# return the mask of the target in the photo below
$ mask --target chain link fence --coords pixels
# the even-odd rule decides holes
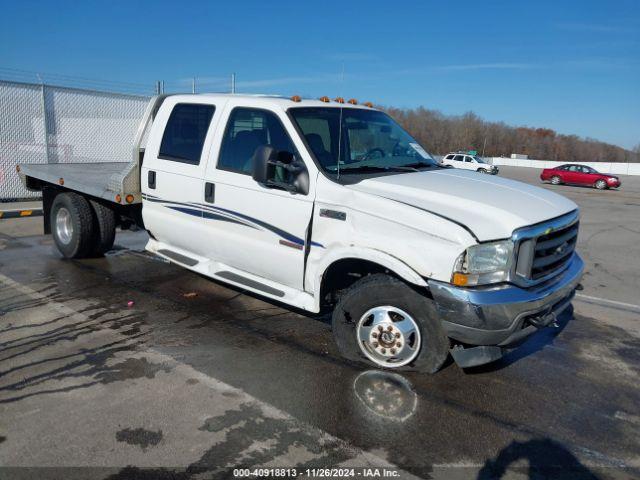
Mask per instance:
[[[22,185],[15,168],[19,163],[73,163],[126,162],[130,160],[132,145],[137,128],[149,100],[148,96],[121,94],[73,88],[6,81],[0,80],[0,201],[10,201],[19,199],[38,198],[40,192],[30,192]]]

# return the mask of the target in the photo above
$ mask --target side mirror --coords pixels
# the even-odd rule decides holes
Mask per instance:
[[[277,160],[278,152],[275,148],[269,145],[260,145],[255,151],[253,156],[252,177],[257,183],[266,184],[273,176],[273,167],[272,162]]]
[[[309,190],[309,177],[308,172],[304,163],[300,161],[290,152],[277,150],[273,147],[269,145],[260,145],[254,153],[253,162],[252,177],[256,182],[269,188],[277,188],[289,191],[291,193],[301,193],[306,195]]]

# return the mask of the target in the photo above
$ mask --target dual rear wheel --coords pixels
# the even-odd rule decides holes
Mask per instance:
[[[67,258],[80,258],[100,256],[112,248],[115,239],[116,219],[115,211],[93,199],[89,200],[78,194],[71,192],[65,192],[59,194],[54,198],[50,213],[50,222],[53,238],[59,251]]]

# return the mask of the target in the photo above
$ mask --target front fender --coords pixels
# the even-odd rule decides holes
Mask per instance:
[[[316,304],[316,308],[320,309],[320,299],[322,279],[328,268],[337,261],[348,259],[357,259],[372,262],[381,266],[391,271],[399,277],[408,282],[417,286],[427,287],[427,283],[418,273],[403,261],[385,252],[371,248],[352,246],[342,246],[332,248],[327,251],[316,261],[310,260],[305,273],[305,280],[306,290],[313,294]]]

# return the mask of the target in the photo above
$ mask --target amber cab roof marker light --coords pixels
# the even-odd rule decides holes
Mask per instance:
[[[329,103],[330,102],[330,98],[327,96],[323,96],[319,98],[320,101],[325,103]]]
[[[301,97],[298,95],[293,95],[290,99],[292,100],[290,101],[296,102],[296,103],[301,101]]]
[[[364,102],[363,105],[370,108],[373,108],[373,106],[372,102]]]
[[[343,104],[345,103],[345,101],[343,97],[336,97],[334,100],[335,102]]]
[[[349,104],[356,105],[358,104],[358,101],[356,99],[352,98],[353,99],[349,99],[348,102]]]

